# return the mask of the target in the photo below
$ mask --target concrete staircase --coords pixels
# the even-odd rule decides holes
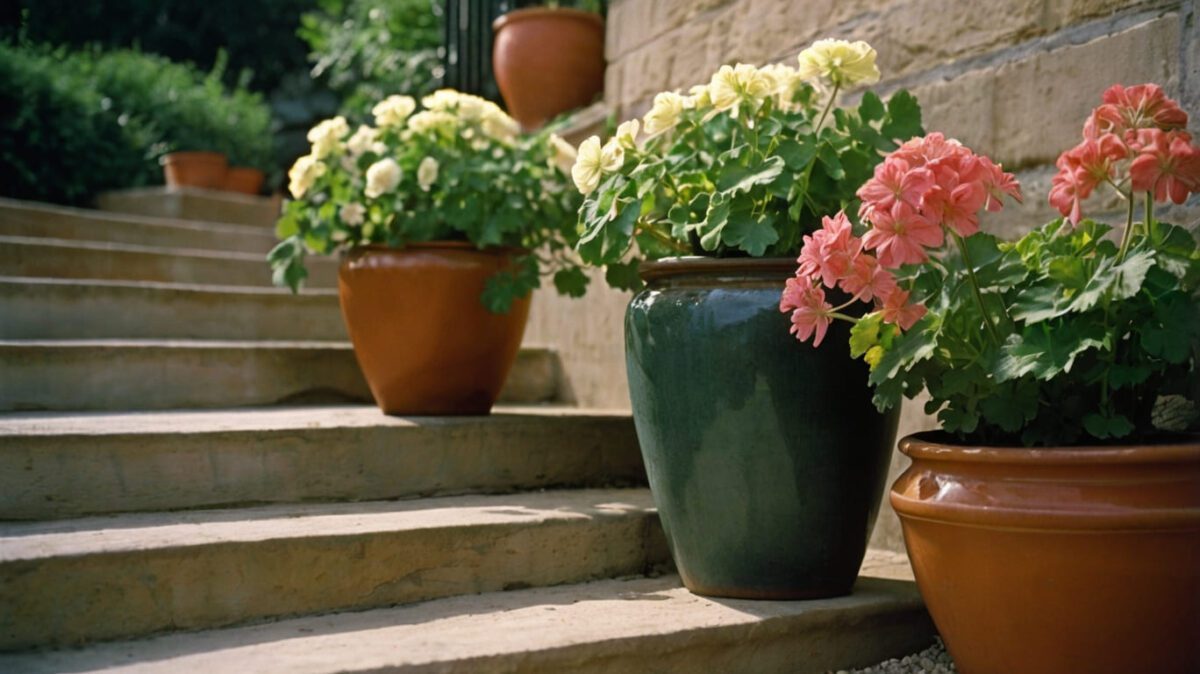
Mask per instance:
[[[373,407],[344,337],[328,263],[312,289],[297,297],[271,288],[263,255],[272,242],[263,202],[212,194],[151,192],[112,196],[101,203],[158,215],[114,214],[0,200],[0,672],[337,672],[819,672],[869,664],[928,645],[934,633],[901,555],[872,551],[853,596],[813,602],[754,602],[700,598],[681,589],[654,511],[629,415],[554,406],[561,374],[552,349],[524,349],[496,415],[470,418],[386,418]],[[185,220],[190,208],[226,223]]]

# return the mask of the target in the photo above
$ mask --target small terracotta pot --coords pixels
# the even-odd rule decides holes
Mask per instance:
[[[228,169],[227,157],[223,154],[214,152],[175,152],[164,155],[160,161],[164,169],[164,178],[168,187],[197,187],[209,189],[223,189]]]
[[[387,414],[410,415],[478,415],[490,413],[521,344],[531,298],[518,299],[507,314],[492,314],[481,303],[480,297],[489,278],[510,265],[515,249],[478,249],[464,242],[435,242],[409,245],[403,249],[371,246],[354,249],[344,258],[339,270],[339,292],[343,316],[360,366],[379,407]]]
[[[1098,674],[1115,673],[1193,674],[1200,671],[1200,440],[1168,445],[1037,449],[960,446],[938,443],[935,435],[914,435],[901,440],[900,449],[914,461],[891,488],[891,503],[900,517],[917,583],[946,645],[962,674]]]
[[[599,15],[574,9],[554,8],[527,8],[506,13],[495,20],[493,67],[497,83],[511,115],[528,131],[537,129],[559,114],[590,104],[604,88],[604,23]]]
[[[247,167],[230,167],[226,174],[223,185],[223,190],[252,195],[258,195],[261,191],[265,176],[261,170]]]

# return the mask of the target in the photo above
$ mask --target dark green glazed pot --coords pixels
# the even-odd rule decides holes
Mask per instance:
[[[684,585],[695,593],[722,597],[792,599],[838,596],[851,592],[880,503],[895,437],[898,412],[882,415],[872,405],[866,365],[848,356],[848,323],[835,323],[818,349],[789,335],[789,317],[777,308],[784,284],[796,267],[792,259],[732,259],[676,258],[642,265],[647,288],[633,298],[626,312],[626,360],[634,419],[653,495]]]

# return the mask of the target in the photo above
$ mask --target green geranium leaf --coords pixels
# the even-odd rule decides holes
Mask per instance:
[[[1030,374],[1040,380],[1047,380],[1064,371],[1069,371],[1076,357],[1086,350],[1102,346],[1105,338],[1103,326],[1092,322],[1065,322],[1050,327],[1044,323],[1026,327],[1022,333],[1010,335],[1002,349],[1002,354],[997,363],[993,373],[998,382],[1010,381]]]
[[[1086,431],[1091,435],[1099,439],[1118,438],[1129,435],[1134,430],[1134,426],[1124,415],[1118,414],[1107,416],[1096,413],[1090,413],[1083,418],[1083,424]]]
[[[837,150],[831,145],[827,143],[822,143],[819,147],[817,155],[827,174],[833,180],[838,181],[845,178],[845,171],[839,158]]]
[[[637,258],[627,263],[615,263],[607,265],[605,272],[606,281],[614,288],[626,290],[639,290],[643,284],[639,274],[640,262]]]
[[[816,146],[809,138],[804,138],[800,141],[788,139],[781,142],[776,150],[777,155],[782,157],[787,168],[795,173],[802,170],[816,157]]]
[[[1147,324],[1140,326],[1140,343],[1145,350],[1153,356],[1161,358],[1172,364],[1184,363],[1189,357],[1193,340],[1200,336],[1200,312],[1197,312],[1194,302],[1182,293],[1178,292],[1167,296],[1155,306],[1154,319]]]
[[[983,400],[980,405],[983,415],[987,421],[1000,427],[1006,432],[1013,433],[1020,431],[1026,424],[1038,415],[1038,388],[1035,383],[1026,380],[1017,382],[1015,386],[1006,386],[996,393]]]
[[[915,96],[906,91],[902,90],[894,94],[887,103],[888,117],[881,128],[881,132],[889,138],[896,139],[902,142],[923,134],[920,106]]]
[[[559,293],[571,297],[582,297],[586,292],[587,286],[589,282],[589,277],[579,268],[573,267],[555,272],[553,279],[554,285]]]
[[[937,412],[937,418],[945,431],[957,434],[966,434],[974,432],[978,426],[980,415],[978,411],[965,410],[954,406],[948,406]]]
[[[723,230],[729,219],[731,208],[730,202],[724,199],[718,202],[711,203],[705,219],[695,229],[699,234],[702,248],[707,251],[715,250],[721,243]]]
[[[739,210],[731,213],[728,221],[723,230],[722,239],[728,245],[740,248],[755,257],[760,257],[765,253],[766,249],[778,240],[779,235],[774,225],[772,216],[766,215],[754,215],[752,211]]]
[[[718,189],[730,197],[749,191],[758,185],[767,184],[773,181],[782,171],[785,164],[783,158],[776,156],[767,158],[761,165],[753,167],[744,167],[735,163],[726,165],[722,172],[717,184]]]
[[[927,315],[921,319],[907,332],[895,339],[891,348],[887,350],[870,376],[870,383],[877,386],[883,382],[891,379],[902,370],[907,370],[915,364],[932,356],[936,347],[936,342],[941,326],[932,313]]]
[[[1151,367],[1143,365],[1127,365],[1118,363],[1108,367],[1108,385],[1115,389],[1125,388],[1145,382],[1154,371]]]
[[[880,329],[883,323],[881,312],[873,312],[861,318],[851,327],[849,344],[852,358],[860,358],[871,348],[880,343]]]
[[[1013,302],[1010,313],[1015,320],[1019,320],[1031,325],[1057,318],[1068,312],[1068,303],[1064,302],[1061,293],[1061,287],[1056,281],[1039,281],[1020,290]]]
[[[880,120],[884,118],[886,111],[883,103],[879,96],[872,91],[867,90],[863,95],[858,109],[860,117],[864,122],[868,122]]]

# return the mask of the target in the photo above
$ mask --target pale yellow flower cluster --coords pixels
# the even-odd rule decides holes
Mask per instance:
[[[586,195],[595,190],[605,174],[617,171],[623,166],[626,149],[636,149],[639,126],[638,120],[631,120],[621,124],[612,138],[606,143],[602,145],[598,136],[590,137],[582,143],[575,157],[575,163],[571,170],[571,174],[578,190]]]
[[[401,179],[401,167],[394,159],[388,157],[371,164],[366,173],[366,183],[364,194],[369,198],[373,199],[392,191],[398,186]]]
[[[341,139],[349,133],[349,127],[346,118],[339,116],[334,118],[322,121],[310,130],[307,135],[307,139],[312,145],[311,153],[317,159],[323,159],[341,148]]]
[[[375,105],[372,110],[377,126],[381,128],[403,126],[405,122],[414,111],[416,107],[416,102],[412,97],[400,95],[392,95]]]
[[[417,170],[417,175],[418,185],[422,191],[428,192],[437,179],[439,172],[440,165],[436,158],[427,155],[420,163]]]
[[[327,169],[326,165],[311,154],[300,157],[289,170],[289,191],[295,199],[300,199],[312,186],[316,179],[324,175]]]
[[[422,104],[432,116],[433,125],[439,124],[446,119],[440,115],[447,115],[456,122],[465,122],[468,127],[478,126],[484,135],[506,144],[512,142],[520,130],[518,123],[494,103],[483,98],[449,89],[442,89],[421,99]],[[464,128],[464,136],[469,135]]]
[[[798,56],[799,65],[798,74],[804,80],[820,79],[827,84],[841,88],[864,84],[872,84],[879,81],[880,73],[876,65],[876,51],[867,43],[863,41],[850,42],[845,40],[825,39],[816,42]]]

